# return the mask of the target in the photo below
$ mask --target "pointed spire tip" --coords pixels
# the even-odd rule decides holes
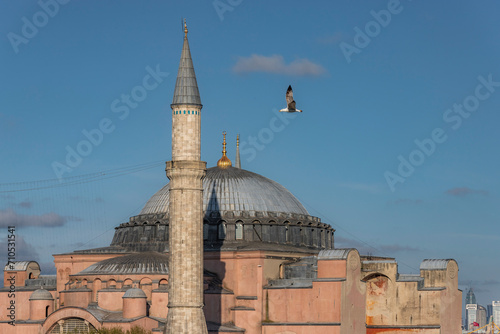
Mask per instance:
[[[239,134],[237,134],[237,139],[236,152],[235,167],[241,169],[240,153],[239,148]]]
[[[201,108],[202,106],[200,97],[195,73],[191,56],[187,35],[188,30],[186,21],[184,19],[184,31],[185,33],[177,77],[175,87],[173,100],[171,106],[172,108],[177,105],[189,105],[196,106]]]

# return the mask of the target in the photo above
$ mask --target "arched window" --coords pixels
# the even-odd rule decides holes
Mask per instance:
[[[116,288],[116,281],[114,279],[110,279],[109,281],[108,279],[107,288]]]
[[[100,279],[95,279],[92,283],[92,301],[97,302],[98,291],[101,289],[102,285],[102,283]]]
[[[123,283],[123,287],[132,287],[133,283],[132,279],[128,278],[126,279],[125,279]]]
[[[290,236],[289,221],[285,221],[284,223],[285,227],[285,241],[286,243],[290,242]]]
[[[235,226],[235,239],[238,240],[242,240],[243,238],[243,224],[241,222],[237,222]]]
[[[208,240],[209,238],[209,225],[207,224],[203,224],[203,240]]]
[[[48,317],[49,313],[48,315],[49,310],[49,306],[46,306],[45,311],[45,317]]]
[[[226,231],[227,227],[225,222],[223,221],[219,223],[218,228],[218,237],[220,240],[224,240],[226,237]]]
[[[161,279],[159,282],[159,289],[162,289],[167,290],[168,286],[168,281],[165,279]]]
[[[139,288],[141,289],[145,292],[148,301],[151,301],[152,293],[152,282],[151,278],[147,277],[140,279]]]

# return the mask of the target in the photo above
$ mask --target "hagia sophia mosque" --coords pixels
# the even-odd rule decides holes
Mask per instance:
[[[223,154],[216,166],[207,168],[200,155],[200,130],[202,106],[188,41],[188,32],[186,24],[180,62],[172,103],[172,158],[166,165],[167,176],[170,181],[151,197],[138,215],[115,227],[115,234],[109,246],[54,255],[56,276],[42,275],[43,270],[36,261],[23,261],[4,268],[4,288],[0,289],[0,334],[65,334],[79,329],[83,334],[93,329],[120,327],[126,330],[138,325],[154,333],[176,333],[316,334],[397,333],[454,334],[461,331],[462,293],[458,288],[458,265],[454,259],[426,259],[421,262],[419,275],[398,273],[398,262],[393,258],[362,255],[355,248],[335,248],[334,228],[310,214],[297,198],[283,186],[263,176],[241,168],[238,151],[234,164],[226,154],[226,141],[224,135]],[[9,325],[9,279],[16,277],[16,326]]]

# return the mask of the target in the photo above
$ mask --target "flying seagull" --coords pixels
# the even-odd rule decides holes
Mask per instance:
[[[281,111],[279,112],[302,112],[302,110],[296,109],[296,103],[293,98],[293,93],[291,85],[290,84],[287,90],[286,95],[287,108],[279,110]]]
[[[288,88],[286,91],[286,103],[287,107],[285,109],[281,109],[280,112],[301,112],[303,111],[299,109],[295,109],[295,102],[293,99],[293,95],[292,86],[288,86]]]

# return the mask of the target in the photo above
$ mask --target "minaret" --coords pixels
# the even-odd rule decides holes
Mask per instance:
[[[235,167],[241,169],[240,155],[239,148],[239,134],[237,134],[237,138],[236,153],[235,163]]]
[[[184,21],[184,40],[172,105],[172,161],[167,162],[166,167],[167,176],[170,180],[169,233],[169,295],[167,323],[165,333],[172,334],[203,334],[208,332],[203,311],[203,191],[202,180],[206,173],[206,162],[201,161],[200,143],[201,113],[202,106],[190,52],[187,36],[187,26]]]

